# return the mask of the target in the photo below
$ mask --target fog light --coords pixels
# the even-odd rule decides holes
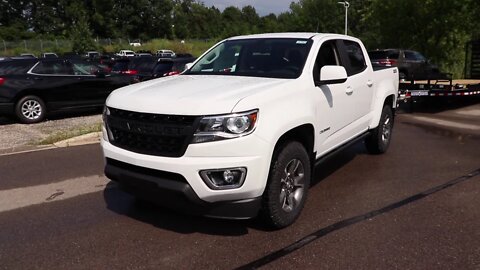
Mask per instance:
[[[222,169],[204,170],[200,171],[200,175],[203,181],[212,189],[218,190],[223,189],[231,189],[238,188],[242,186],[246,176],[246,168],[241,167],[239,168],[228,168]]]

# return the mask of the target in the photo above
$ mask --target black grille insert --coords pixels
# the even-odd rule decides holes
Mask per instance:
[[[199,122],[200,118],[196,116],[165,115],[157,114],[134,112],[111,108],[109,108],[110,114],[106,119],[110,134],[111,143],[116,146],[134,152],[144,154],[169,157],[181,157],[185,152],[188,145],[191,140]]]

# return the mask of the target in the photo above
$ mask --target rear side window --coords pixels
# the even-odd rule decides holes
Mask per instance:
[[[350,63],[350,67],[348,69],[347,67],[347,72],[348,76],[351,76],[361,72],[366,69],[367,66],[365,60],[361,47],[357,42],[347,40],[343,40],[346,51],[346,55],[348,58]]]
[[[418,52],[412,51],[405,51],[405,57],[407,60],[420,61],[426,61],[426,59],[423,55]]]
[[[43,74],[64,75],[73,75],[73,71],[72,69],[67,67],[65,63],[62,61],[41,61],[32,71],[33,73],[38,74]]]
[[[35,62],[29,61],[7,61],[3,62],[0,62],[0,75],[7,75],[14,74],[16,75],[20,74],[24,74],[33,66],[36,61]]]
[[[117,61],[112,68],[112,71],[117,72],[124,71],[128,70],[129,62],[127,61]]]
[[[399,51],[370,51],[368,53],[371,60],[384,59],[398,59],[399,57]]]
[[[136,59],[130,63],[129,68],[131,70],[136,70],[142,72],[151,72],[157,62],[157,58],[151,57],[144,57]]]
[[[172,71],[173,63],[174,62],[159,62],[155,67],[153,71],[153,73],[157,74],[161,74],[166,73]]]

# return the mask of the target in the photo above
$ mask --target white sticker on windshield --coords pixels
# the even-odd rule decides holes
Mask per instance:
[[[296,41],[296,44],[307,44],[307,41],[305,40],[300,40]]]

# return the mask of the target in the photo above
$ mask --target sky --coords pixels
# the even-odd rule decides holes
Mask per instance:
[[[209,7],[213,5],[223,11],[223,9],[229,6],[236,6],[240,8],[247,5],[252,5],[256,9],[257,13],[261,16],[267,15],[271,13],[279,14],[283,12],[288,11],[291,2],[297,2],[300,0],[199,0]]]

